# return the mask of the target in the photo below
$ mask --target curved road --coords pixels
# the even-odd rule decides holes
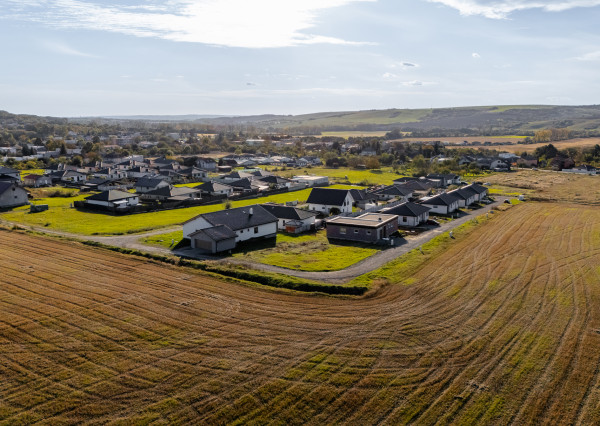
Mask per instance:
[[[251,263],[242,259],[216,257],[199,254],[192,249],[184,249],[172,251],[164,247],[144,245],[139,242],[141,238],[179,230],[180,226],[159,229],[140,234],[109,236],[88,236],[52,230],[46,228],[25,226],[17,223],[7,222],[25,229],[30,229],[47,234],[63,236],[81,240],[94,241],[108,245],[167,255],[174,255],[201,260],[213,260],[239,264],[259,270],[279,273],[300,278],[336,284],[344,283],[359,276],[374,270],[429,241],[438,235],[450,231],[477,216],[490,212],[493,207],[502,204],[506,197],[496,197],[496,201],[459,218],[443,224],[408,240],[404,240],[400,245],[380,251],[347,268],[335,271],[317,272],[295,270],[258,263]]]

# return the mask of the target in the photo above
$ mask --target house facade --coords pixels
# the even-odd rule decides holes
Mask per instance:
[[[453,195],[446,193],[441,194],[421,200],[422,205],[430,208],[432,212],[446,215],[455,212],[459,207],[459,198]]]
[[[85,199],[85,204],[105,207],[111,209],[125,209],[139,204],[139,199],[138,195],[118,190],[109,190],[90,196]]]
[[[390,214],[398,216],[398,226],[403,227],[416,227],[426,222],[429,218],[429,211],[431,210],[429,207],[411,202],[407,202],[390,208],[382,209],[380,213]]]
[[[20,186],[12,182],[0,182],[0,209],[12,208],[28,204],[28,195],[27,191]]]
[[[377,243],[390,236],[397,231],[398,225],[398,218],[396,215],[377,213],[366,213],[356,217],[336,217],[326,221],[327,238],[369,243]]]
[[[322,188],[313,188],[307,200],[310,210],[313,210],[328,216],[332,210],[338,209],[340,213],[352,213],[352,205],[354,201],[349,190]]]
[[[272,214],[278,219],[278,230],[284,231],[290,233],[298,233],[314,229],[317,213],[305,210],[304,210],[291,206],[287,206],[279,204],[268,203],[260,205]]]

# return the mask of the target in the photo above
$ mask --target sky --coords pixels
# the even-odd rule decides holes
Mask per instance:
[[[348,111],[376,109],[538,104],[583,105],[600,103],[600,0],[93,0],[0,0],[0,109],[15,113],[69,117],[92,116],[205,114],[216,115],[295,114],[329,111]]]

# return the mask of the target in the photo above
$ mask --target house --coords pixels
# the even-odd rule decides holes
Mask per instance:
[[[353,204],[354,206],[364,210],[369,208],[376,207],[378,198],[376,194],[370,193],[363,189],[363,190],[354,189],[350,189],[350,193],[354,201]]]
[[[127,177],[130,178],[140,178],[149,176],[152,172],[150,168],[146,166],[137,166],[126,170]]]
[[[81,183],[86,181],[87,179],[87,175],[83,173],[73,170],[68,170],[64,172],[60,178],[61,182],[76,183]]]
[[[162,179],[158,178],[140,178],[135,185],[135,189],[137,193],[145,193],[163,187],[169,186],[169,183]]]
[[[459,208],[459,199],[457,196],[446,193],[443,193],[436,196],[426,198],[422,199],[421,203],[422,205],[430,208],[432,212],[443,214],[451,214]]]
[[[343,217],[339,216],[326,221],[327,237],[333,239],[338,239],[368,243],[376,243],[381,242],[383,238],[388,238],[398,229],[398,219],[397,215],[376,213],[365,213],[356,217]]]
[[[217,163],[214,159],[210,158],[206,158],[200,157],[196,160],[196,166],[201,169],[203,169],[212,172],[216,172],[217,170]]]
[[[85,204],[105,207],[118,210],[138,205],[139,201],[138,195],[118,190],[109,190],[85,198]]]
[[[97,172],[93,173],[93,176],[99,178],[109,180],[115,180],[122,179],[127,177],[127,171],[116,168],[112,168],[108,167],[110,168],[105,168]]]
[[[25,186],[36,187],[36,188],[46,186],[51,186],[52,184],[52,179],[48,176],[39,175],[33,174],[29,174],[31,175],[27,175],[24,179],[24,184]]]
[[[228,182],[228,186],[229,185],[237,192],[253,192],[253,191],[257,192],[260,190],[268,189],[268,185],[266,184],[261,185],[254,183],[251,179],[247,178],[243,178],[238,180]]]
[[[199,215],[183,223],[183,237],[191,240],[191,247],[215,253],[231,249],[235,247],[238,242],[251,240],[276,237],[278,219],[259,204],[243,207],[223,210]]]
[[[273,175],[259,177],[257,177],[255,181],[259,181],[264,184],[270,186],[268,187],[278,189],[283,188],[288,188],[292,185],[292,181],[288,179]]]
[[[183,176],[189,181],[200,181],[207,177],[207,171],[203,170],[193,167],[189,168],[187,168],[179,170],[179,174]]]
[[[394,180],[394,185],[403,188],[408,189],[413,191],[413,195],[426,195],[432,192],[433,185],[430,181],[426,180],[414,180],[410,181],[406,181],[401,183]]]
[[[446,187],[450,185],[459,185],[461,181],[460,176],[455,174],[428,174],[425,178],[432,180],[437,180],[441,181],[441,186]]]
[[[20,172],[19,170],[14,169],[0,166],[0,176],[4,176],[5,178],[1,180],[4,181],[9,181],[17,183],[21,181]]]
[[[396,215],[398,216],[398,226],[405,227],[415,227],[426,222],[429,218],[429,214],[430,208],[422,205],[411,202],[406,202],[390,208],[385,208],[381,210],[381,213]]]
[[[371,193],[377,196],[379,200],[389,201],[387,200],[397,199],[405,201],[412,197],[413,193],[411,189],[404,187],[400,185],[391,185],[372,191]]]
[[[174,187],[169,185],[160,187],[154,190],[148,191],[142,194],[141,195],[142,200],[149,201],[155,200],[164,202],[167,201],[175,201],[196,200],[201,199],[201,192],[197,189],[185,187]]]
[[[447,193],[453,195],[459,199],[459,207],[466,207],[477,202],[477,198],[478,198],[476,193],[470,190],[463,188],[459,188]]]
[[[255,177],[250,173],[239,171],[234,171],[229,174],[221,176],[220,175],[220,179],[226,183],[228,183],[238,181],[241,179],[252,179]]]
[[[28,204],[28,192],[16,183],[12,182],[4,181],[0,181],[0,209],[4,209],[16,207]]]
[[[485,187],[481,185],[474,183],[463,187],[462,189],[471,191],[472,192],[476,194],[476,202],[479,202],[485,198],[488,194],[488,188]]]
[[[278,229],[291,233],[298,233],[314,229],[316,215],[318,213],[300,209],[295,207],[272,203],[268,203],[260,205],[272,214],[278,219]]]
[[[214,196],[218,195],[223,194],[229,197],[233,195],[234,189],[232,186],[212,181],[209,181],[194,187],[195,189],[200,190],[202,195],[207,195]]]
[[[314,187],[329,186],[329,177],[325,176],[317,176],[302,175],[298,176],[294,176],[291,180],[295,183],[299,185],[304,185],[307,187]]]
[[[352,213],[352,208],[353,200],[349,190],[322,188],[313,188],[307,200],[310,209],[321,213],[327,216],[331,213],[337,210],[341,213]]]

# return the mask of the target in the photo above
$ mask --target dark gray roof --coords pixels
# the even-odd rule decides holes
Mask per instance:
[[[116,201],[131,198],[139,196],[138,195],[118,190],[110,190],[106,191],[84,198],[87,200],[102,201]]]
[[[211,182],[206,182],[196,186],[193,188],[206,192],[211,192],[209,193],[231,189],[233,188],[229,185],[223,184],[217,182],[209,181]]]
[[[14,184],[14,183],[6,181],[0,181],[0,194],[4,193],[6,191],[10,188],[17,185]]]
[[[246,172],[242,172],[234,171],[227,175],[220,177],[223,179],[228,179],[226,178],[233,179],[251,178],[254,176],[251,174]]]
[[[464,200],[466,200],[474,195],[474,192],[464,188],[460,188],[449,192],[449,194],[456,196]]]
[[[283,185],[292,181],[289,180],[278,176],[272,175],[268,175],[266,176],[258,177],[257,180],[258,180],[265,183]]]
[[[456,196],[451,194],[446,193],[443,193],[421,202],[424,204],[435,205],[444,205],[448,206],[458,201],[460,199]]]
[[[312,204],[317,204],[337,206],[342,206],[345,199],[349,191],[349,190],[338,189],[324,188],[313,188],[307,200],[307,203]]]
[[[235,188],[252,189],[253,185],[250,179],[246,178],[242,178],[244,179],[240,179],[233,182],[229,182],[229,185]]]
[[[184,223],[190,222],[199,217],[201,217],[214,226],[225,225],[234,231],[240,229],[249,228],[270,223],[277,222],[278,219],[261,206],[257,204],[253,205],[231,209],[227,209],[215,212],[202,214],[195,217]]]
[[[6,167],[4,167],[0,166],[0,174],[18,174],[19,172],[18,170]]]
[[[382,213],[398,215],[399,216],[412,216],[416,217],[422,214],[431,210],[430,208],[425,206],[410,202],[406,202],[391,208],[382,210]]]
[[[265,203],[260,205],[272,214],[279,219],[299,220],[303,220],[311,217],[315,217],[317,213],[304,210],[295,207],[276,204]]]
[[[190,238],[192,238],[201,235],[205,235],[210,239],[216,242],[236,238],[237,235],[227,226],[223,225],[220,225],[210,228],[203,229],[190,234]]]
[[[373,194],[366,191],[367,190],[350,189],[350,193],[354,201],[371,200],[376,200],[377,196]]]
[[[174,187],[170,186],[164,186],[150,191],[142,195],[148,195],[152,196],[153,195],[169,197],[185,196],[191,194],[197,193],[201,192],[198,189],[185,187]]]
[[[161,183],[162,182],[164,182],[163,179],[157,178],[142,178],[138,179],[135,185],[137,187],[154,187]]]
[[[400,185],[390,185],[383,188],[373,191],[373,193],[378,194],[390,195],[395,196],[407,196],[412,194],[413,190],[404,186]]]
[[[464,187],[462,188],[465,189],[469,189],[469,188],[476,192],[477,194],[481,194],[487,192],[488,190],[487,188],[478,184],[474,183],[471,184]]]
[[[413,181],[406,181],[399,183],[395,183],[395,186],[398,186],[403,188],[407,188],[414,191],[421,191],[428,190],[433,187],[433,184],[429,181],[411,180]],[[397,182],[399,181],[395,181],[393,182]]]

